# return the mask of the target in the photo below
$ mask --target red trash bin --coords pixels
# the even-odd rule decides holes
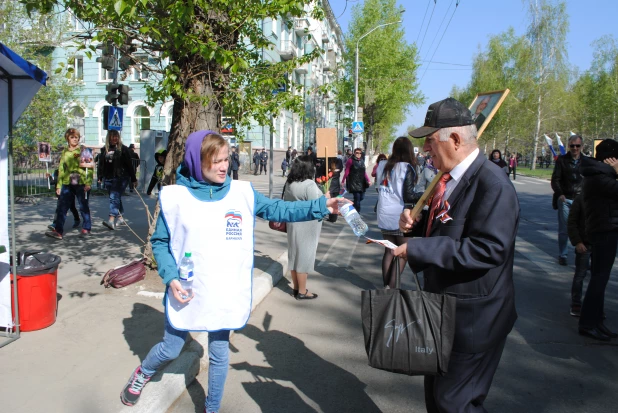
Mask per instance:
[[[48,327],[56,321],[57,307],[57,272],[61,257],[52,254],[40,253],[34,254],[26,255],[22,258],[22,265],[17,265],[17,278],[20,330],[25,332],[38,330]],[[12,310],[14,314],[14,297],[11,288]],[[15,281],[15,277],[11,273],[11,284]]]

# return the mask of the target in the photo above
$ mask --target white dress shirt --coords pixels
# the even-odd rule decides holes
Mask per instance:
[[[465,159],[453,168],[450,173],[451,178],[446,184],[445,194],[443,199],[447,201],[449,197],[459,183],[462,177],[473,162],[479,154],[479,150],[477,147],[473,152],[468,155]]]

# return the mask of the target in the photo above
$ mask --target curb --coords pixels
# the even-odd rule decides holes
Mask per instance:
[[[188,341],[178,358],[171,362],[155,375],[155,381],[151,382],[144,390],[138,404],[132,407],[124,407],[118,412],[123,413],[159,413],[166,412],[194,380],[202,369],[208,370],[208,333],[195,333],[191,335],[192,339]],[[281,279],[288,269],[287,249],[278,258],[275,262],[270,265],[266,271],[260,272],[254,272],[252,289],[253,299],[251,313],[259,305]],[[234,334],[232,330],[230,337]]]

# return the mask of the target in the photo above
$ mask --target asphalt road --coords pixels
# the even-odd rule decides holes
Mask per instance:
[[[336,224],[324,223],[314,273],[309,276],[308,289],[321,295],[317,300],[298,302],[291,297],[291,282],[284,278],[255,311],[248,325],[232,337],[230,367],[221,412],[424,412],[422,378],[397,375],[373,369],[367,366],[360,320],[360,290],[381,287],[380,268],[383,250],[374,244],[367,245],[355,237],[341,218]],[[572,248],[568,268],[557,265],[557,216],[551,205],[551,189],[548,181],[520,176],[513,183],[518,193],[521,211],[514,270],[519,318],[508,340],[494,383],[485,405],[490,412],[612,412],[618,401],[618,384],[615,371],[618,364],[617,340],[605,345],[577,335],[577,320],[569,315],[570,286],[574,269]],[[168,413],[202,412],[208,373],[204,370]],[[607,325],[618,330],[617,273],[615,268],[606,293]],[[380,238],[373,209],[377,195],[370,189],[362,205],[362,214],[372,229],[368,236]],[[264,193],[268,193],[268,180],[263,176],[253,184]],[[275,195],[281,192],[283,177],[275,180]],[[410,270],[406,268],[404,287],[411,287]]]

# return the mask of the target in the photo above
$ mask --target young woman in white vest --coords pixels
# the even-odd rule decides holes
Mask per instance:
[[[165,299],[165,330],[163,340],[152,348],[140,366],[136,368],[121,393],[121,401],[130,407],[138,401],[143,388],[162,365],[178,357],[189,331],[209,331],[209,369],[208,392],[205,403],[205,413],[218,412],[227,375],[230,331],[244,328],[250,315],[252,299],[252,279],[254,252],[254,222],[256,216],[272,221],[293,222],[322,219],[330,213],[338,213],[337,200],[323,197],[309,201],[288,202],[268,198],[254,190],[250,182],[231,180],[227,173],[229,158],[229,145],[221,136],[211,131],[197,131],[187,138],[184,162],[177,170],[176,184],[162,188],[160,195],[161,212],[151,242],[159,273],[167,287]],[[190,252],[194,263],[193,292],[191,296],[182,288],[179,279],[179,262],[186,252]]]
[[[388,160],[383,160],[377,165],[376,176],[378,183],[378,201],[377,212],[378,226],[381,230],[384,239],[388,240],[397,245],[401,245],[407,242],[403,234],[399,229],[399,218],[406,204],[410,205],[415,203],[422,194],[415,194],[416,177],[416,158],[413,151],[413,145],[408,137],[399,137],[394,142],[392,152]],[[394,256],[391,249],[385,248],[382,265],[382,271],[384,286],[395,287],[395,268],[392,264]],[[405,267],[405,260],[399,260],[401,272]]]

